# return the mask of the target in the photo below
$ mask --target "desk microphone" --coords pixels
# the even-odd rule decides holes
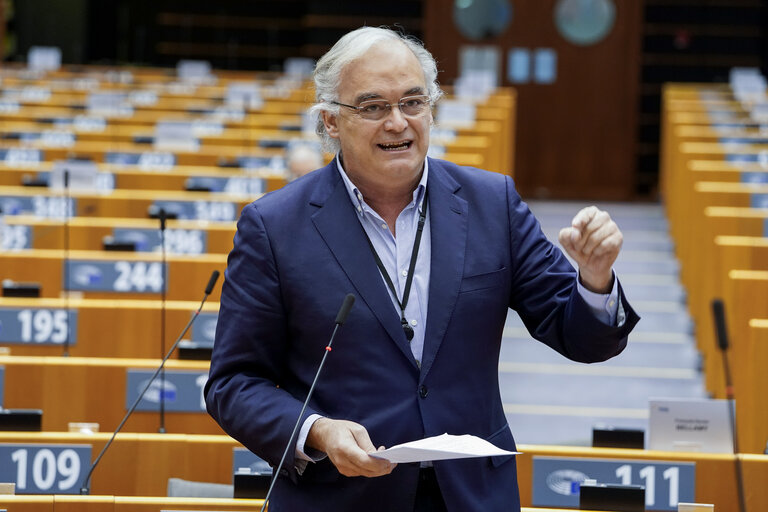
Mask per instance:
[[[317,381],[327,356],[331,349],[332,343],[339,328],[345,321],[355,301],[355,296],[352,294],[347,294],[342,304],[335,320],[335,326],[320,363],[310,388],[285,449],[281,459],[274,471],[269,489],[265,497],[261,512],[264,512],[267,506],[269,498],[275,484],[277,477],[289,450],[295,442],[294,439],[298,430],[303,415],[314,390]]]
[[[715,327],[717,342],[718,346],[722,353],[723,365],[726,389],[726,397],[728,400],[728,407],[735,460],[735,465],[740,512],[745,512],[746,508],[744,492],[742,471],[739,456],[739,448],[734,407],[735,401],[728,355],[729,342],[728,337],[723,300],[717,298],[712,300],[711,304]]]
[[[163,368],[166,362],[172,354],[183,337],[199,315],[219,276],[219,270],[214,270],[211,275],[204,292],[204,296],[198,308],[161,362],[156,370],[127,412],[114,432],[109,440],[104,446],[90,468],[90,469],[82,483],[80,490],[80,495],[88,495],[90,491],[90,479],[95,469],[105,453],[114,440],[117,434],[122,428],[139,403],[142,399],[156,377]]]

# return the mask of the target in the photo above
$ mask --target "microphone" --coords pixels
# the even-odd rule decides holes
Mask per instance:
[[[352,294],[348,294],[345,298],[335,320],[335,324],[342,325],[345,321],[355,301],[355,296]],[[329,344],[330,347],[330,341]]]
[[[729,347],[729,343],[726,326],[725,317],[724,304],[721,299],[713,299],[712,304],[712,309],[716,333],[716,340],[721,351],[726,351]]]
[[[160,226],[161,264],[161,268],[163,285],[161,289],[161,303],[160,334],[159,338],[160,344],[160,357],[165,353],[166,320],[166,266],[167,260],[165,242],[166,212],[164,208],[160,208],[158,214]],[[165,424],[165,372],[163,369],[160,374],[159,415],[159,422],[158,433],[166,433]]]
[[[204,296],[198,308],[195,313],[190,319],[168,352],[164,357],[156,370],[127,412],[116,429],[91,466],[89,471],[83,481],[80,490],[80,495],[88,495],[90,491],[90,479],[95,469],[107,450],[130,416],[138,405],[156,377],[164,367],[165,364],[176,348],[185,334],[199,315],[219,276],[219,270],[214,270],[205,289]]]
[[[299,415],[294,426],[292,433],[289,439],[280,461],[273,474],[269,489],[265,497],[261,512],[265,511],[272,491],[276,482],[277,477],[289,450],[295,444],[295,437],[299,428],[301,420],[315,387],[317,381],[327,356],[331,349],[332,343],[339,328],[345,321],[355,301],[355,296],[352,294],[347,294],[340,308],[335,320],[335,326],[320,363]]]
[[[742,472],[739,457],[739,448],[734,407],[735,401],[730,368],[727,351],[729,347],[724,304],[721,299],[717,298],[712,300],[711,304],[718,346],[722,353],[723,365],[726,389],[726,398],[729,400],[728,407],[733,444],[735,469],[738,489],[739,509],[742,512],[746,511]]]

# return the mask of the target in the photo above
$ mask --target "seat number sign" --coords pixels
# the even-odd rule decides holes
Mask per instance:
[[[78,311],[74,310],[39,308],[0,308],[0,343],[9,344],[36,345],[60,345],[69,339],[69,345],[75,345],[77,338]]]
[[[0,444],[0,481],[16,483],[16,494],[78,494],[81,483],[91,464],[91,445],[41,444]]]
[[[86,291],[99,291],[123,293],[158,293],[168,288],[163,277],[168,275],[167,267],[164,273],[162,263],[155,261],[110,261],[88,260],[70,260],[65,263],[64,282],[64,288],[69,290]]]

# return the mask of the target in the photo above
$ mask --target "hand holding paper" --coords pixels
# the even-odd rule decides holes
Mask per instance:
[[[369,453],[370,457],[382,458],[394,463],[405,463],[452,459],[519,454],[521,452],[513,452],[501,449],[482,439],[471,435],[452,435],[446,433],[441,435],[401,444],[377,452]]]

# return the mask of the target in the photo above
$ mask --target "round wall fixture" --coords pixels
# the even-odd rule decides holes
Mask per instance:
[[[613,0],[558,0],[555,6],[554,15],[555,24],[561,36],[571,43],[583,46],[592,45],[604,39],[611,31],[615,22],[615,6]]]
[[[504,32],[512,20],[512,6],[510,0],[454,0],[453,16],[454,24],[462,35],[471,40],[482,40],[495,37]]]

